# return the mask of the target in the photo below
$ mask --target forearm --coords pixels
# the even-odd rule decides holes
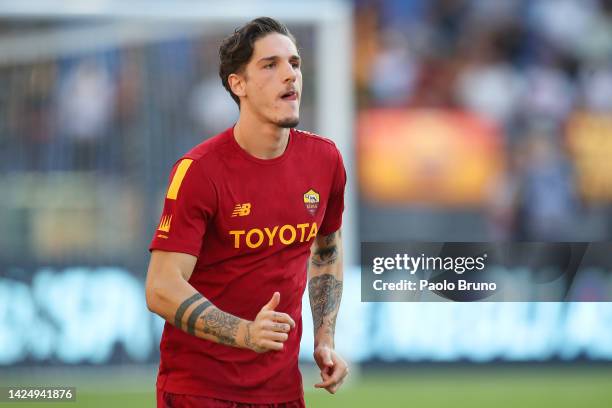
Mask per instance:
[[[341,300],[343,285],[342,250],[340,231],[324,237],[318,237],[311,254],[309,269],[309,295],[313,319],[315,346],[323,343],[333,347],[334,343],[335,327]]]
[[[187,281],[180,277],[165,279],[162,285],[147,284],[147,302],[151,311],[159,315],[171,324],[192,335],[218,343],[236,347],[248,348],[248,327],[249,321],[240,318],[219,309],[197,291]]]

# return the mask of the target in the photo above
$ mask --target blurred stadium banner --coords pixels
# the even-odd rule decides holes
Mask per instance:
[[[612,320],[612,308],[609,303],[368,303],[361,302],[359,271],[348,271],[337,331],[342,334],[337,341],[338,350],[350,361],[463,362],[612,360],[612,334],[609,328]],[[72,266],[63,268],[45,267],[13,271],[19,278],[0,277],[0,366],[17,365],[109,364],[155,362],[163,320],[151,315],[146,308],[141,280],[128,269],[121,267],[89,267]],[[301,360],[312,360],[312,323],[305,308]],[[302,301],[308,305],[307,293]]]
[[[612,156],[612,117],[608,114],[580,112],[571,116],[568,124],[567,137],[568,148],[576,167],[579,190],[586,201],[596,204],[604,204],[612,202]]]
[[[447,206],[467,206],[482,205],[488,193],[487,189],[503,168],[505,156],[501,133],[493,124],[471,113],[442,110],[424,109],[403,110],[375,109],[363,111],[359,114],[357,125],[358,135],[358,155],[360,174],[360,187],[365,199],[375,203]]]

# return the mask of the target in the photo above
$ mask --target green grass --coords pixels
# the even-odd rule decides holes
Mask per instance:
[[[114,407],[118,408],[123,407],[156,407],[156,401],[155,394],[152,390],[151,392],[131,392],[109,393],[83,392],[78,394],[78,400],[76,403],[66,404],[66,407],[73,407],[102,408]]]
[[[6,407],[25,408],[29,407],[36,408],[58,408],[62,407],[71,408],[78,408],[82,407],[93,408],[119,408],[128,407],[133,408],[148,407],[156,407],[155,392],[114,392],[110,391],[104,392],[77,392],[77,400],[73,402],[34,402],[0,403],[0,407]]]
[[[416,407],[420,408],[431,407],[473,408],[478,407],[513,408],[517,407],[594,408],[612,408],[612,370],[576,370],[564,368],[542,370],[538,369],[513,369],[506,371],[488,368],[480,370],[469,369],[463,370],[455,368],[445,371],[425,370],[419,375],[419,369],[415,368],[413,373],[390,373],[364,377],[359,381],[354,382],[333,396],[315,392],[306,393],[307,405],[318,408],[337,407]]]
[[[355,372],[351,380],[334,396],[322,390],[315,390],[311,387],[314,380],[311,371],[305,374],[307,407],[321,408],[334,407],[367,408],[410,407],[425,408],[430,407],[475,408],[479,407],[510,408],[553,408],[612,408],[612,368],[573,368],[565,366],[543,368],[539,367],[506,368],[484,367],[423,368],[416,366],[411,369],[362,373]],[[149,384],[151,380],[148,374],[145,381],[132,379],[130,384],[120,376],[114,379],[109,375],[87,380],[81,379],[77,386],[77,403],[30,404],[24,403],[7,404],[0,403],[0,408],[7,406],[24,407],[85,407],[89,408],[108,407],[127,407],[134,408],[155,406],[155,395]]]

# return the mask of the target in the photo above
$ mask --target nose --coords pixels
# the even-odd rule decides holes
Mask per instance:
[[[283,71],[283,82],[287,82],[291,83],[296,81],[297,77],[296,71],[290,62],[287,62],[284,64],[285,68]]]

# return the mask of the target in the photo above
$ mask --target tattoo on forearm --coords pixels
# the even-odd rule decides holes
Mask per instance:
[[[203,298],[203,296],[199,293],[197,293],[185,300],[179,307],[176,312],[174,322],[174,326],[178,328],[182,328],[182,320],[185,313],[190,306],[194,303]]]
[[[196,330],[195,325],[196,327],[196,322],[199,316],[208,308],[212,306],[212,303],[207,300],[202,303],[196,307],[194,309],[190,315],[188,319],[187,326],[187,332],[192,335],[195,335]]]
[[[198,319],[202,319],[203,323],[202,332],[215,336],[221,344],[236,345],[236,336],[240,322],[239,318],[217,309],[210,301],[206,300],[194,308],[187,319],[186,332],[192,335],[196,335],[196,324]],[[204,298],[201,294],[197,293],[184,301],[179,307],[175,315],[174,324],[177,328],[182,328],[184,315],[191,305]],[[205,313],[208,308],[212,309],[209,312]]]
[[[311,262],[313,266],[317,267],[321,267],[334,264],[338,258],[338,249],[335,243],[337,233],[332,233],[325,237],[325,247],[317,248],[311,258]]]
[[[330,274],[324,274],[310,278],[309,285],[309,295],[313,317],[314,329],[315,335],[321,327],[325,326],[325,330],[331,335],[334,335],[336,319],[340,303],[342,292],[343,282]]]
[[[204,333],[210,334],[216,337],[221,344],[236,345],[236,336],[240,322],[239,318],[214,307],[209,312],[200,317],[203,321],[204,325],[203,328]]]

